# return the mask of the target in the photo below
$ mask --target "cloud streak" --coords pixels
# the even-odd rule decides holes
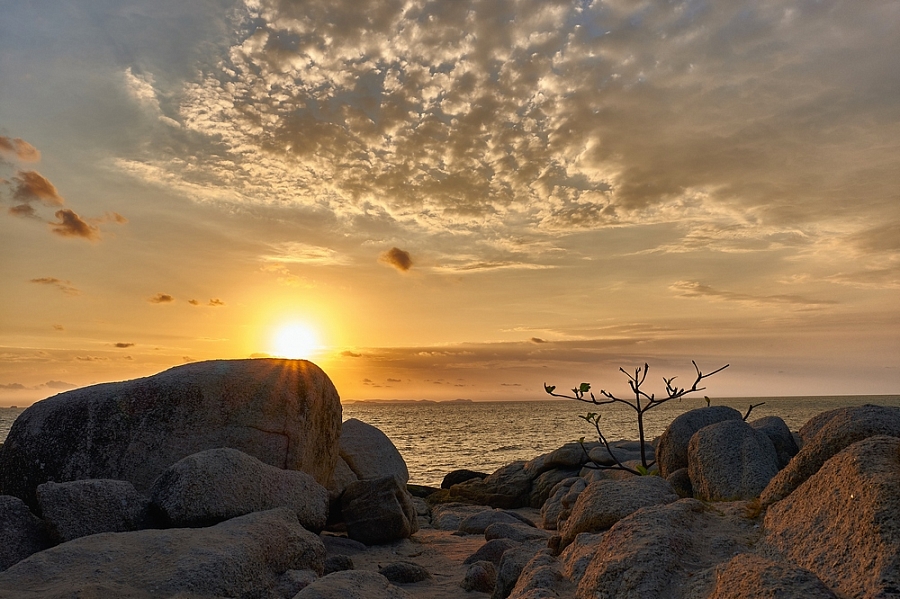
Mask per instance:
[[[41,277],[39,278],[35,278],[30,280],[31,283],[42,285],[46,285],[55,287],[65,294],[74,296],[80,294],[80,291],[72,285],[71,281],[59,279],[54,277]]]

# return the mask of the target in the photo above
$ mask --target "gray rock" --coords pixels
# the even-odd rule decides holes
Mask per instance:
[[[342,555],[341,554],[329,556],[325,559],[324,566],[324,574],[326,575],[335,572],[355,569],[354,563],[351,557],[347,555]]]
[[[331,479],[327,487],[330,501],[337,501],[340,497],[346,487],[350,484],[360,479],[351,469],[343,458],[339,456],[336,462],[335,468]]]
[[[461,523],[464,519],[472,515],[485,511],[485,507],[480,505],[475,505],[455,502],[433,505],[431,508],[432,526],[437,529],[454,531],[458,530]]]
[[[791,458],[799,452],[799,448],[792,433],[784,420],[776,416],[767,416],[750,422],[750,426],[766,434],[772,442],[777,454],[779,469],[783,468],[790,462]]]
[[[221,448],[203,451],[186,457],[171,466],[161,474],[151,489],[152,502],[170,526],[179,527],[204,526],[253,512],[288,506],[295,511],[302,526],[317,533],[323,528],[328,514],[328,491],[305,472],[279,469],[235,449]]]
[[[35,554],[0,573],[0,596],[4,599],[21,598],[23,589],[42,599],[67,599],[75,596],[128,598],[169,597],[182,593],[195,596],[256,597],[278,584],[280,576],[287,570],[312,570],[321,573],[325,551],[317,536],[303,528],[292,511],[283,508],[236,518],[209,528],[194,529],[146,530],[121,533],[103,533],[79,538]]]
[[[497,574],[495,564],[489,561],[478,561],[471,564],[466,571],[461,586],[466,591],[472,591],[486,593],[491,593],[495,587]]]
[[[533,508],[540,509],[550,497],[555,486],[560,482],[567,479],[578,476],[580,468],[575,470],[569,469],[551,469],[544,472],[538,476],[533,480],[529,498],[529,505]]]
[[[765,507],[786,497],[817,471],[830,458],[854,443],[869,437],[880,435],[900,436],[900,408],[867,405],[857,407],[837,409],[817,416],[801,428],[801,435],[804,439],[804,445],[788,465],[773,478],[760,496],[761,502]]]
[[[35,487],[50,480],[60,482],[82,479],[113,479],[130,481],[141,492],[146,492],[160,473],[181,458],[210,448],[229,447],[238,449],[278,468],[305,471],[323,485],[329,483],[337,456],[341,417],[340,397],[324,372],[312,363],[300,360],[253,359],[198,362],[179,366],[150,377],[124,382],[103,384],[69,391],[38,402],[23,412],[14,423],[0,455],[0,486],[5,493],[21,497],[31,508],[36,508]]]
[[[280,597],[293,597],[301,590],[319,578],[317,572],[310,570],[286,570],[278,579],[274,588],[275,593]]]
[[[519,547],[522,543],[506,538],[491,539],[463,562],[466,565],[473,564],[482,561],[488,561],[499,567],[503,553],[512,548]]]
[[[605,532],[599,533],[581,533],[576,536],[575,540],[560,553],[559,558],[562,565],[562,571],[565,577],[577,585],[583,576],[602,540]]]
[[[660,474],[664,478],[676,470],[688,466],[687,448],[691,437],[700,429],[711,424],[727,420],[742,420],[742,415],[736,409],[725,406],[713,406],[694,409],[684,413],[675,418],[668,426],[658,440],[655,453]]]
[[[409,537],[418,530],[416,509],[411,496],[395,477],[391,475],[379,479],[361,480],[349,485],[344,492],[341,499],[342,512],[349,537],[368,545],[382,544]]]
[[[574,587],[561,572],[561,564],[546,548],[536,554],[524,567],[509,597],[511,599],[531,599],[552,598],[563,596],[571,596]]]
[[[464,469],[458,469],[450,472],[444,477],[441,483],[441,489],[448,489],[454,485],[474,479],[484,479],[490,474],[481,472]]]
[[[892,597],[900,594],[900,472],[900,438],[888,436],[876,436],[854,443],[831,458],[814,474],[785,499],[769,507],[764,520],[767,542],[793,563],[814,573],[828,586],[844,595],[852,597]]]
[[[407,466],[401,455],[392,442],[382,431],[371,425],[352,418],[342,423],[340,438],[340,456],[359,479],[378,479],[387,476],[396,476],[404,486],[409,480],[409,474]]]
[[[567,518],[578,494],[587,486],[587,482],[581,477],[573,477],[561,481],[554,488],[550,496],[541,508],[541,527],[547,530],[557,530],[561,516],[565,513],[563,520]]]
[[[633,441],[623,440],[609,443],[615,457],[621,463],[628,461],[641,461],[640,445],[640,441]],[[590,451],[589,456],[592,462],[606,466],[612,466],[616,464],[616,460],[605,446],[601,444]],[[655,460],[655,449],[649,442],[645,446],[645,452],[648,463]]]
[[[533,459],[524,464],[524,471],[532,479],[551,469],[561,469],[566,470],[579,469],[588,459],[588,453],[600,443],[585,443],[583,449],[580,443],[568,443],[553,451]]]
[[[741,553],[726,563],[716,568],[714,589],[707,599],[837,599],[836,595],[820,580],[811,572],[783,562],[776,562],[760,556],[746,553]]]
[[[51,535],[58,542],[65,542],[80,537],[105,532],[126,532],[148,527],[148,500],[137,491],[132,484],[126,481],[103,479],[90,479],[60,483],[47,482],[38,486],[36,494],[41,513]]]
[[[688,468],[680,468],[669,475],[666,479],[670,484],[675,492],[682,498],[693,497],[693,488]]]
[[[778,457],[773,444],[767,435],[740,420],[729,420],[710,425],[701,429],[691,438],[688,449],[689,475],[695,497],[702,500],[717,501],[730,501],[756,498],[778,471]]]
[[[497,570],[497,580],[492,595],[492,599],[506,599],[515,587],[521,573],[528,562],[540,551],[544,549],[543,543],[529,543],[519,545],[504,552]]]
[[[629,479],[620,481],[601,481],[592,483],[579,495],[571,514],[561,530],[563,548],[573,541],[578,533],[591,532],[598,532],[609,528],[621,519],[646,506],[670,503],[679,499],[677,495],[667,481],[656,476],[633,476]]]
[[[484,479],[474,479],[455,485],[443,491],[446,495],[446,501],[457,501],[473,503],[504,509],[524,507],[529,506],[532,478],[524,469],[525,462],[518,461],[502,467]]]
[[[293,599],[412,599],[411,595],[390,583],[384,576],[375,572],[360,570],[351,570],[332,573],[317,580],[299,592]]]
[[[23,501],[19,498],[7,495],[0,495],[0,554],[0,570],[3,570],[37,552],[41,551],[50,545],[48,535],[43,523],[31,513]]]
[[[461,522],[458,528],[459,531],[466,534],[483,534],[489,525],[496,523],[525,524],[532,526],[535,525],[514,512],[498,509],[484,509],[467,517]]]
[[[519,523],[497,522],[489,525],[484,531],[485,539],[489,541],[495,539],[510,539],[517,542],[540,541],[546,542],[552,535],[552,533],[538,528]]]
[[[419,582],[429,579],[431,576],[427,569],[416,563],[405,561],[399,561],[391,563],[379,568],[379,573],[386,577],[389,581],[395,584],[407,584]]]
[[[344,555],[353,556],[367,551],[368,547],[362,543],[349,538],[322,534],[320,537],[326,549],[327,555]]]

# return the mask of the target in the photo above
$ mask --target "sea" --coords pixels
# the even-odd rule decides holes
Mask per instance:
[[[343,420],[355,418],[379,428],[391,439],[406,461],[410,474],[410,483],[437,487],[448,472],[464,468],[488,473],[515,460],[528,460],[583,437],[587,442],[596,440],[596,430],[580,417],[590,412],[601,413],[601,429],[608,440],[638,439],[638,432],[634,412],[624,405],[595,406],[567,399],[537,401],[470,402],[466,401],[374,402],[348,401],[343,404]],[[729,405],[744,414],[751,404],[763,404],[753,408],[749,420],[772,415],[781,417],[792,430],[797,430],[808,420],[820,412],[843,407],[869,404],[900,407],[900,395],[872,396],[784,397],[711,399],[711,405]],[[660,435],[671,420],[683,412],[707,405],[703,398],[684,398],[660,405],[645,414],[645,437],[650,440]],[[5,440],[10,427],[23,408],[0,408],[0,442]]]

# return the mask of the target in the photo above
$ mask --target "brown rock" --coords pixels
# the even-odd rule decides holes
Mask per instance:
[[[727,406],[713,406],[694,409],[684,413],[675,418],[667,427],[657,442],[655,453],[661,477],[666,477],[680,468],[688,467],[688,445],[691,438],[697,431],[706,426],[726,420],[742,420],[742,415],[736,410]]]
[[[418,530],[418,525],[416,509],[411,496],[394,476],[387,476],[379,479],[361,480],[353,483],[347,487],[341,499],[342,512],[346,523],[348,536],[352,539],[370,545],[382,544],[409,537]]]
[[[778,457],[773,444],[767,435],[740,420],[727,420],[704,427],[692,436],[688,446],[688,469],[694,497],[703,500],[720,501],[756,498],[778,471]]]
[[[777,562],[752,554],[742,553],[716,569],[716,584],[708,599],[837,599],[836,595],[820,580],[811,572],[783,562]]]
[[[407,466],[402,456],[393,443],[380,429],[357,419],[349,419],[342,423],[340,438],[340,456],[346,463],[358,479],[375,479],[390,475],[396,476],[401,483],[406,484],[409,480],[409,474]]]

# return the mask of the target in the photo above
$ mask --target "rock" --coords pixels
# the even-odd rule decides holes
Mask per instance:
[[[183,457],[211,448],[228,447],[238,449],[278,468],[305,471],[325,486],[334,470],[341,424],[341,408],[338,394],[326,374],[311,362],[296,360],[253,359],[208,361],[186,364],[146,378],[117,383],[109,383],[68,391],[36,403],[16,418],[0,456],[0,490],[23,499],[31,508],[36,508],[35,487],[47,481],[61,482],[82,479],[105,479],[128,480],[141,492],[146,492],[160,473]]]
[[[235,449],[221,448],[203,451],[186,457],[171,466],[161,474],[151,489],[151,501],[169,526],[178,527],[205,526],[249,513],[281,507],[289,507],[295,511],[302,526],[317,533],[324,527],[328,512],[328,491],[305,472],[279,469]]]
[[[482,561],[488,561],[498,566],[502,557],[503,553],[512,548],[519,547],[522,543],[506,538],[491,539],[463,562],[466,565],[473,564]]]
[[[48,547],[50,543],[47,532],[43,523],[31,513],[23,501],[19,498],[7,495],[0,495],[0,554],[0,570],[4,570],[27,557]]]
[[[382,478],[391,475],[397,477],[400,482],[405,485],[409,480],[409,474],[407,466],[401,455],[389,438],[380,429],[356,419],[349,419],[342,424],[340,436],[340,455],[359,480]]]
[[[409,537],[418,530],[416,509],[409,494],[394,476],[390,475],[379,479],[361,480],[347,486],[341,499],[342,512],[347,526],[347,533],[350,538],[369,545],[381,544]]]
[[[526,474],[532,479],[549,470],[554,469],[572,470],[580,468],[588,459],[588,452],[601,444],[596,442],[590,443],[585,443],[583,448],[581,444],[573,442],[566,444],[550,453],[544,454],[525,463],[523,468]]]
[[[623,440],[609,443],[615,457],[621,463],[628,461],[641,461],[640,445],[640,441],[633,441]],[[605,446],[601,444],[591,450],[589,453],[590,460],[595,463],[605,466],[612,466],[616,464],[616,461]],[[654,461],[655,457],[655,449],[649,442],[645,446],[645,452],[648,463]]]
[[[461,523],[464,519],[472,515],[485,511],[485,506],[460,503],[444,503],[431,506],[431,511],[432,525],[436,528],[442,530],[450,530],[454,531],[458,530]]]
[[[685,596],[681,592],[694,577],[730,559],[737,553],[744,552],[753,541],[753,522],[717,512],[696,499],[682,499],[669,504],[646,507],[621,520],[604,534],[577,587],[575,595],[576,599],[666,599]]]
[[[485,479],[489,474],[465,469],[457,469],[447,474],[443,479],[440,486],[443,489],[448,489],[454,485],[474,479]]]
[[[545,471],[533,480],[529,500],[530,507],[540,509],[550,497],[552,491],[559,482],[579,475],[580,468],[575,470],[567,469],[553,469]]]
[[[66,599],[77,596],[130,598],[169,597],[174,595],[243,597],[260,596],[277,584],[281,575],[288,570],[310,570],[321,572],[325,554],[324,548],[317,536],[301,527],[293,511],[283,508],[236,518],[209,528],[194,529],[146,530],[121,533],[103,533],[79,538],[35,554],[0,573],[0,598],[21,597],[22,588],[42,599]]]
[[[517,542],[540,541],[546,542],[553,534],[535,527],[519,523],[497,522],[488,526],[484,531],[485,539],[489,541],[495,539],[510,539]]]
[[[658,440],[655,453],[660,474],[664,478],[679,468],[688,467],[688,459],[687,450],[690,439],[700,429],[711,424],[727,420],[742,420],[742,415],[736,409],[725,406],[713,406],[694,409],[684,413],[673,419]]]
[[[365,552],[369,549],[366,545],[358,541],[344,537],[321,534],[320,537],[326,549],[327,555],[346,555],[350,556]]]
[[[578,495],[588,484],[583,478],[574,477],[560,482],[554,488],[551,495],[541,508],[541,527],[547,530],[557,530],[559,522],[564,520],[568,517]]]
[[[725,564],[716,568],[715,587],[707,599],[837,599],[836,595],[820,580],[811,572],[783,562],[776,562],[753,554],[741,553]]]
[[[502,467],[482,480],[474,479],[455,485],[432,496],[440,496],[434,499],[444,502],[457,501],[475,503],[492,507],[508,509],[525,507],[529,504],[532,479],[524,469],[525,461],[512,463]]]
[[[530,521],[514,512],[497,509],[487,509],[471,515],[465,518],[460,524],[458,528],[459,531],[466,534],[484,534],[486,528],[492,524],[497,523],[523,524],[534,526]]]
[[[133,485],[126,481],[103,479],[92,479],[59,483],[47,482],[38,486],[36,494],[42,515],[52,537],[58,542],[65,542],[80,537],[105,532],[126,532],[148,527],[148,500],[137,492]]]
[[[347,555],[333,555],[326,558],[324,564],[324,574],[327,575],[334,572],[349,570],[353,570],[355,568],[354,563],[351,557]]]
[[[274,589],[276,594],[280,597],[287,597],[292,598],[301,590],[319,578],[317,573],[311,570],[286,570],[278,579]]]
[[[473,591],[485,593],[491,593],[495,587],[497,574],[495,564],[489,561],[478,561],[471,564],[466,571],[461,586],[466,591]]]
[[[831,458],[814,474],[785,499],[769,507],[765,517],[766,541],[793,563],[814,573],[828,586],[844,595],[854,597],[889,597],[900,595],[900,460],[900,438],[885,436],[876,436],[854,443]],[[821,429],[819,439],[830,424]]]
[[[767,506],[786,497],[817,471],[830,458],[853,443],[872,436],[885,435],[900,437],[900,408],[866,405],[857,407],[844,408],[820,414],[801,428],[801,435],[804,439],[804,445],[785,468],[778,473],[760,495],[760,500],[763,506]]]
[[[492,595],[492,599],[506,599],[513,590],[524,567],[536,554],[544,548],[539,542],[535,544],[521,544],[504,552],[497,570],[497,580]]]
[[[693,497],[693,488],[689,473],[688,468],[680,468],[669,475],[666,479],[670,484],[675,492],[682,498]]]
[[[379,568],[379,573],[386,577],[391,582],[397,584],[409,584],[423,581],[431,578],[431,574],[423,567],[415,563],[406,561],[398,561]]]
[[[728,501],[756,498],[778,471],[778,458],[773,444],[767,435],[740,420],[726,420],[702,428],[691,438],[688,448],[688,468],[694,496],[699,499],[713,501]]]
[[[580,533],[576,536],[574,541],[569,545],[560,553],[559,558],[562,565],[562,571],[565,577],[576,584],[581,580],[587,567],[591,561],[601,542],[605,532],[599,533]]]
[[[339,456],[336,462],[332,477],[327,487],[329,494],[329,500],[334,501],[339,500],[340,496],[348,485],[360,479],[352,470],[343,458]]]
[[[414,498],[424,499],[441,490],[439,488],[423,485],[412,484],[408,483],[406,487],[408,491]],[[420,515],[424,515],[421,512]]]
[[[633,476],[629,479],[621,481],[601,481],[592,483],[579,495],[571,514],[561,530],[563,548],[573,541],[580,532],[597,532],[609,528],[621,519],[646,506],[670,503],[679,499],[677,495],[667,481],[656,476]]]
[[[561,563],[545,548],[536,554],[524,567],[510,595],[510,599],[532,599],[553,598],[563,596],[571,596],[573,589],[572,585],[564,576],[561,571]]]
[[[411,595],[390,583],[384,576],[375,572],[360,570],[351,570],[332,573],[317,580],[299,592],[293,599],[412,599]]]
[[[783,468],[790,462],[791,458],[799,452],[799,448],[794,438],[792,433],[784,420],[776,416],[768,416],[751,421],[749,426],[766,434],[772,442],[777,454],[779,469]]]

